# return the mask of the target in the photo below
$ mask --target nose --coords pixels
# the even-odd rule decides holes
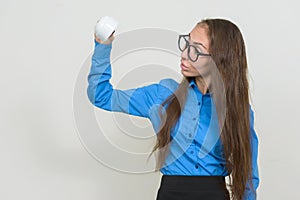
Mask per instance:
[[[182,50],[181,56],[182,60],[187,60],[188,58],[188,52],[187,54],[188,50],[187,49],[189,48],[186,48],[183,52]]]

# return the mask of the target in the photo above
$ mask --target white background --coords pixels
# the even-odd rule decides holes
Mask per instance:
[[[1,68],[0,88],[1,94],[0,113],[0,199],[60,200],[105,199],[117,200],[122,199],[150,200],[155,199],[160,177],[160,173],[140,174],[126,174],[105,167],[88,154],[79,139],[74,121],[72,101],[75,82],[83,63],[93,49],[93,29],[96,21],[102,16],[107,15],[112,16],[119,21],[118,34],[135,29],[147,27],[155,27],[188,33],[199,20],[209,17],[223,17],[236,23],[243,33],[246,42],[249,66],[252,102],[255,111],[256,129],[260,140],[259,153],[259,164],[261,183],[258,190],[258,199],[300,199],[298,185],[300,159],[298,153],[300,149],[299,107],[297,103],[300,101],[299,86],[300,82],[298,78],[300,71],[299,66],[300,56],[298,19],[300,18],[296,1],[184,1],[179,2],[154,0],[148,1],[92,1],[50,0],[46,1],[30,0],[2,0],[0,8],[0,64]]]

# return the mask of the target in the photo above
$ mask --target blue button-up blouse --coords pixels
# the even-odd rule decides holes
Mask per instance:
[[[217,120],[213,102],[210,93],[203,95],[196,85],[193,79],[189,85],[187,99],[182,113],[174,129],[172,129],[171,135],[172,141],[170,145],[170,151],[167,157],[164,166],[159,170],[164,174],[168,175],[215,176],[225,176],[229,175],[225,165],[226,163],[222,155],[222,144],[218,132]],[[127,90],[122,90],[114,89],[110,83],[111,73],[110,52],[111,54],[112,44],[101,44],[95,41],[95,47],[92,59],[92,63],[88,78],[88,87],[87,91],[89,99],[96,107],[110,111],[127,113],[133,115],[148,118],[151,122],[156,133],[158,132],[161,120],[158,114],[158,109],[161,108],[161,103],[176,90],[178,83],[172,79],[164,79],[155,84]],[[256,198],[256,192],[259,182],[259,178],[257,162],[258,148],[258,140],[257,135],[254,129],[254,114],[250,105],[250,122],[252,159],[252,180],[255,191],[251,191],[248,183],[245,193],[244,199],[251,200]]]

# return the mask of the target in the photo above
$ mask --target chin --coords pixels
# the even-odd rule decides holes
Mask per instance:
[[[198,76],[190,72],[181,70],[181,74],[185,77],[189,78],[190,77],[194,77]]]

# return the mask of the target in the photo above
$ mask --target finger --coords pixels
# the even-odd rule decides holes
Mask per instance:
[[[97,34],[94,34],[95,40],[100,43],[102,43],[102,40],[99,39],[96,35]]]

